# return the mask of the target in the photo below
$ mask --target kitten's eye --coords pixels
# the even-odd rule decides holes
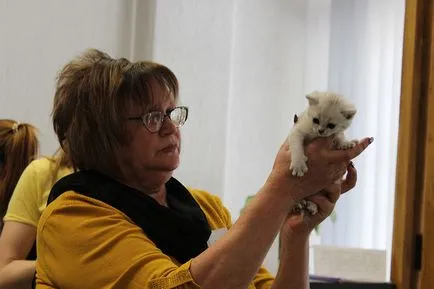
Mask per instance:
[[[336,125],[332,123],[329,123],[327,126],[327,128],[332,129],[334,129]]]
[[[318,124],[320,123],[318,118],[313,118],[313,123]]]

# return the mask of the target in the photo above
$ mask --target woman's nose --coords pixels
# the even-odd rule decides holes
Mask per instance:
[[[177,128],[170,118],[171,117],[165,117],[165,119],[163,121],[162,128],[161,126],[160,132],[162,135],[166,135],[171,134],[177,130]]]

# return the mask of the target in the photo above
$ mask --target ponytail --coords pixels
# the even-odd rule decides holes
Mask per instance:
[[[29,124],[23,123],[21,124],[12,120],[2,119],[4,120],[0,120],[0,218],[2,218],[5,214],[14,189],[22,173],[29,163],[37,157],[39,150],[39,142],[37,136],[37,132],[36,128]]]

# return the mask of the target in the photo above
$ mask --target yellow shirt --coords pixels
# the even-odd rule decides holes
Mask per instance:
[[[37,233],[37,251],[38,259],[36,264],[37,276],[37,288],[60,288],[64,289],[73,288],[88,289],[119,288],[141,288],[164,289],[177,288],[191,289],[202,288],[194,282],[189,269],[191,260],[184,264],[179,264],[172,258],[164,254],[126,215],[114,208],[100,201],[70,191],[63,194],[52,204],[46,208],[40,220]],[[189,190],[202,209],[212,230],[231,227],[231,218],[228,210],[224,207],[219,198],[203,191],[195,190]],[[262,267],[248,289],[265,289],[270,288],[274,278]]]
[[[61,178],[71,173],[72,169],[62,167],[56,171],[57,165],[52,159],[46,158],[41,158],[30,163],[23,172],[15,188],[9,204],[7,212],[4,217],[4,221],[14,221],[27,224],[32,226],[37,227],[41,215],[46,206],[47,198],[54,183]]]

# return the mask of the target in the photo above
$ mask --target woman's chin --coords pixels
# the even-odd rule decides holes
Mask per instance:
[[[179,166],[179,158],[175,158],[177,159],[169,160],[168,160],[163,163],[161,163],[161,169],[168,171],[172,171],[176,170]]]
[[[177,168],[179,166],[180,160],[179,154],[178,152],[174,152],[174,153],[165,154],[160,160],[161,165],[173,170]]]

